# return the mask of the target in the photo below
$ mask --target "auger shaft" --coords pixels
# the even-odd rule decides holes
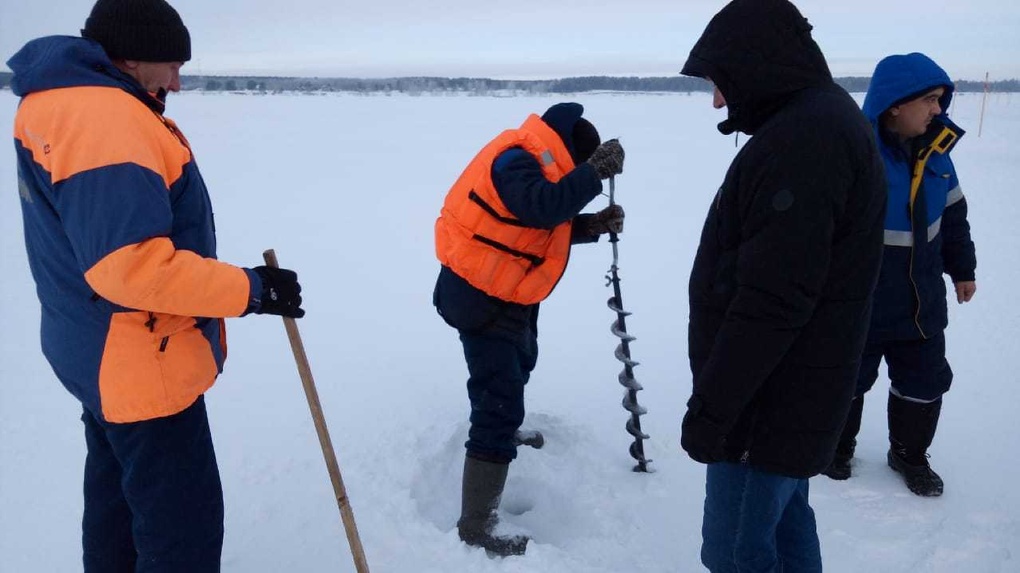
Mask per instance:
[[[641,430],[640,417],[648,411],[638,404],[637,392],[643,389],[634,376],[633,368],[639,364],[631,358],[629,343],[637,339],[627,333],[625,318],[631,314],[624,310],[618,272],[618,234],[610,231],[609,238],[613,251],[613,262],[609,270],[607,286],[612,284],[614,295],[606,302],[610,309],[617,313],[617,317],[611,326],[611,332],[621,340],[615,351],[615,357],[625,365],[617,378],[625,390],[622,406],[631,414],[626,424],[626,429],[635,439],[630,448],[630,454],[638,463],[633,469],[637,472],[649,472],[648,464],[652,461],[645,458],[642,441],[650,437]],[[609,199],[610,205],[615,204],[615,178],[610,176],[609,183],[610,188]]]

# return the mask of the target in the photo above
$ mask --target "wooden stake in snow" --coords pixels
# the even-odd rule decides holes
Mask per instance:
[[[308,360],[295,319],[287,317],[282,317],[285,326],[309,406],[330,477],[346,534],[352,553],[357,573],[368,573],[369,570],[355,521],[325,421]],[[263,253],[266,264],[271,267],[279,268],[274,249],[269,249]]]
[[[987,98],[989,90],[989,75],[987,71],[984,84],[984,90],[979,121],[978,137],[980,137],[982,132],[984,115],[986,103]]]

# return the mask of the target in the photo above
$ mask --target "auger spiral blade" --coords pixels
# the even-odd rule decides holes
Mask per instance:
[[[639,405],[634,397],[631,396],[631,392],[629,392],[624,395],[622,402],[623,407],[633,415],[640,416],[647,414],[647,409]]]
[[[627,351],[621,343],[617,347],[614,353],[616,359],[622,362],[627,366],[632,368],[639,365],[640,363],[631,359],[627,354]]]
[[[618,247],[619,237],[617,233],[609,232],[613,252],[613,262],[606,276],[607,281],[606,285],[613,287],[613,296],[608,299],[607,305],[616,315],[616,319],[611,323],[610,331],[621,341],[614,351],[615,358],[624,364],[624,368],[618,376],[618,380],[625,389],[622,405],[631,415],[626,423],[626,430],[634,439],[629,448],[629,453],[639,463],[632,469],[636,472],[652,472],[648,465],[651,460],[645,459],[643,441],[650,437],[641,430],[640,417],[648,411],[638,403],[637,392],[643,389],[634,376],[633,370],[639,363],[630,357],[630,343],[637,339],[626,331],[626,318],[632,314],[625,310],[621,294],[618,261]],[[614,204],[615,186],[615,177],[609,177],[610,205]]]
[[[621,321],[619,318],[615,321],[614,321],[611,327],[611,332],[616,336],[620,338],[624,341],[629,343],[637,339],[630,335],[629,335],[621,325]]]
[[[633,419],[628,419],[625,425],[627,432],[636,438],[642,439],[649,439],[649,435],[642,432],[640,428],[636,427]]]
[[[644,390],[643,388],[632,375],[628,374],[628,370],[625,368],[618,376],[619,383],[629,390],[636,391]]]
[[[618,302],[616,296],[609,298],[607,302],[607,306],[613,311],[624,317],[632,315],[632,313],[623,310],[621,305]],[[612,278],[610,278],[610,284],[612,284]]]

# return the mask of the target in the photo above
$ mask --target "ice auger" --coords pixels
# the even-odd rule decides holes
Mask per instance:
[[[623,407],[631,414],[626,423],[626,431],[635,438],[629,449],[630,455],[638,462],[632,471],[639,472],[649,472],[648,464],[652,461],[645,458],[642,441],[650,437],[641,430],[640,417],[648,411],[637,403],[637,392],[643,389],[634,377],[633,368],[640,364],[631,358],[629,344],[637,338],[627,333],[625,318],[632,313],[624,311],[618,273],[618,233],[609,232],[613,253],[613,261],[606,277],[607,281],[606,286],[612,285],[615,294],[607,300],[608,307],[618,315],[611,327],[611,333],[622,340],[615,350],[615,357],[624,364],[624,368],[618,376],[619,383],[626,388],[622,403]],[[609,177],[609,205],[615,204],[615,177]]]

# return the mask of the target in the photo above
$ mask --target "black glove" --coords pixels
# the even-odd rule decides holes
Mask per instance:
[[[682,424],[681,446],[694,461],[707,464],[724,461],[728,458],[725,450],[726,436],[721,425],[707,416],[703,409],[700,397],[692,396],[688,403],[688,410],[683,419]]]
[[[593,236],[598,236],[607,233],[622,233],[625,215],[623,208],[619,205],[615,204],[607,207],[592,215],[590,219],[586,230],[588,235]]]
[[[265,266],[260,266],[252,269],[260,277],[262,284],[262,291],[260,297],[252,301],[252,312],[259,314],[270,314],[293,318],[302,318],[306,313],[300,307],[302,300],[300,295],[301,287],[297,280],[297,275],[294,271]]]
[[[606,179],[614,175],[622,173],[625,152],[617,139],[612,139],[603,143],[595,150],[587,161],[590,164],[594,167],[597,174],[600,179]]]

